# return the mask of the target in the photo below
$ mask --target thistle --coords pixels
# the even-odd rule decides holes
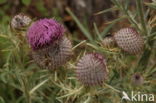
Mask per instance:
[[[143,84],[144,83],[144,79],[142,75],[138,73],[136,73],[132,75],[131,81],[133,85],[135,85],[139,86]]]
[[[72,47],[71,42],[68,38],[64,36],[64,31],[65,31],[63,26],[56,21],[52,19],[41,19],[32,24],[28,31],[27,35],[28,37],[28,41],[32,49],[32,56],[36,63],[40,65],[41,67],[49,69],[55,69],[65,64],[70,58],[72,54]]]
[[[138,54],[142,52],[144,47],[144,41],[141,35],[139,34],[138,33],[135,29],[131,28],[124,28],[115,33],[114,38],[118,46],[125,51],[131,54]]]
[[[92,54],[88,54],[84,56],[78,61],[76,69],[77,78],[78,78],[80,82],[81,82],[85,85],[87,86],[94,85],[102,85],[102,83],[106,80],[108,75],[107,70],[106,62],[104,57],[100,54],[96,53],[90,53]]]
[[[25,30],[30,24],[32,21],[30,17],[22,13],[19,14],[14,16],[11,21],[10,26],[11,24],[11,29],[21,31],[21,30]]]

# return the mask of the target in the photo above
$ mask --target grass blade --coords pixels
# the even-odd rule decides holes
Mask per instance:
[[[94,14],[94,15],[98,15],[103,14],[108,12],[112,12],[113,11],[118,10],[118,7],[114,6],[114,7],[107,9],[101,11]]]
[[[125,18],[126,18],[126,16],[122,16],[124,17],[121,17],[110,22],[107,23],[110,23],[103,31],[101,34],[102,37],[105,37],[106,35],[115,24],[119,21]]]
[[[100,41],[101,40],[102,42],[102,38],[100,33],[97,27],[96,23],[92,24],[94,25],[94,28],[97,35]]]
[[[80,29],[87,38],[91,41],[93,41],[93,39],[91,35],[88,30],[84,27],[78,19],[72,12],[69,8],[66,8],[66,10],[69,14],[74,20]]]

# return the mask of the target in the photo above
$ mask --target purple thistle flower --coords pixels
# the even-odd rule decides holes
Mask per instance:
[[[45,47],[49,45],[63,36],[65,30],[63,26],[63,25],[60,24],[56,21],[52,19],[42,19],[40,20],[39,20],[33,23],[28,30],[27,35],[29,44],[30,44],[33,50],[39,49],[40,48]]]
[[[71,42],[67,37],[63,35],[65,31],[64,27],[56,21],[52,19],[42,19],[33,23],[30,28],[29,28],[27,33],[28,41],[31,46],[32,50],[32,56],[35,62],[42,67],[45,68],[52,70],[53,70],[65,64],[70,58],[73,53],[72,52],[72,46]]]

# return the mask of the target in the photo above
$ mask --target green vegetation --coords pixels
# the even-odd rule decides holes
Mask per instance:
[[[111,12],[120,12],[120,16],[115,19],[111,21],[106,22],[107,26],[103,28],[103,31],[100,31],[95,22],[93,29],[89,29],[76,17],[70,8],[66,8],[66,11],[74,21],[81,32],[82,37],[86,38],[85,40],[79,38],[80,34],[78,30],[73,33],[68,35],[73,43],[73,47],[74,55],[70,61],[65,65],[61,67],[54,71],[50,71],[40,67],[32,60],[31,55],[31,50],[27,42],[26,31],[20,32],[18,33],[11,30],[9,23],[11,19],[10,17],[6,15],[4,11],[0,10],[0,16],[2,16],[0,27],[0,103],[120,103],[122,96],[122,91],[126,91],[130,95],[131,91],[139,91],[145,93],[153,93],[155,96],[155,102],[156,100],[156,35],[156,17],[155,13],[156,9],[156,1],[149,3],[144,2],[144,0],[135,0],[136,2],[135,9],[130,9],[129,4],[130,0],[124,0],[124,2],[120,2],[120,0],[111,0],[114,6],[106,10],[100,11],[94,15],[100,15],[104,13]],[[107,60],[107,64],[109,73],[109,77],[107,81],[101,86],[86,87],[79,82],[76,77],[75,73],[75,69],[76,63],[80,57],[89,52],[97,52],[102,54]],[[124,52],[118,48],[106,48],[101,46],[101,42],[108,33],[119,25],[118,23],[123,21],[126,20],[128,25],[135,28],[144,38],[145,42],[145,48],[143,53],[136,56],[128,54]],[[131,76],[137,72],[141,74],[144,78],[144,85],[136,86],[131,83]],[[42,2],[40,5],[38,2],[38,7],[45,17],[46,15],[46,9],[42,7]],[[29,5],[30,0],[21,0],[25,5]],[[56,10],[55,19],[59,18]],[[130,102],[123,101],[123,102],[128,103]],[[1,1],[5,3],[5,0]],[[5,7],[4,10],[9,7]]]

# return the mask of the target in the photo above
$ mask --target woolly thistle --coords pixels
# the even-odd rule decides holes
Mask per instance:
[[[70,41],[67,37],[64,37],[60,38],[60,39],[56,41],[52,44],[47,47],[33,51],[32,54],[33,58],[37,64],[38,64],[42,67],[48,69],[55,69],[64,64],[69,60],[72,55],[72,46]]]
[[[94,85],[102,85],[102,84],[107,77],[108,76],[106,63],[105,59],[101,54],[95,53],[90,53],[92,54],[88,54],[84,56],[78,61],[76,69],[77,78],[78,78],[80,82],[81,82],[85,85],[87,86]]]
[[[15,30],[24,30],[29,26],[32,21],[30,17],[22,13],[19,14],[14,16],[12,19],[10,24],[12,29]]]
[[[144,83],[144,79],[142,75],[138,73],[136,73],[132,75],[131,81],[133,85],[137,85],[138,86],[143,84]]]
[[[60,24],[56,21],[52,19],[43,19],[39,20],[32,24],[28,31],[28,40],[32,48],[32,49],[36,50],[34,49],[39,49],[43,47],[45,47],[51,44],[55,41],[59,39],[63,36],[65,30],[63,26],[63,25]]]
[[[132,28],[124,28],[115,33],[114,38],[118,46],[125,51],[131,54],[138,54],[142,52],[144,47],[144,41],[142,37],[143,36],[140,36],[136,30]]]
[[[29,28],[27,36],[28,36],[28,41],[32,48],[32,54],[33,58],[37,64],[39,64],[41,67],[49,69],[55,69],[65,64],[70,58],[72,54],[72,47],[71,42],[67,37],[63,36],[64,32],[64,27],[56,21],[52,19],[43,19],[38,21],[37,21]]]

